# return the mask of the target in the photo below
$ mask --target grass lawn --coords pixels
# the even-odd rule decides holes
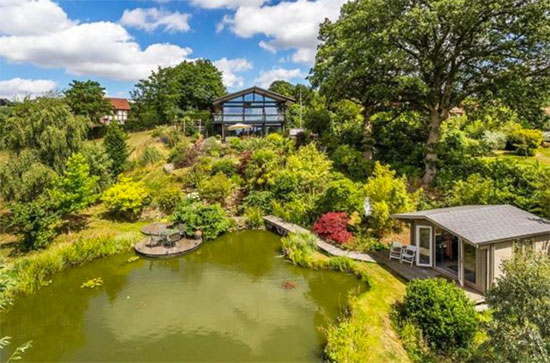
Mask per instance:
[[[368,275],[371,286],[368,292],[362,295],[358,301],[366,320],[369,324],[369,335],[367,343],[370,349],[369,361],[378,362],[409,362],[410,360],[393,326],[390,316],[391,311],[394,304],[401,301],[405,294],[405,283],[382,266],[374,263],[364,263],[363,267]]]
[[[545,167],[550,167],[550,148],[544,148],[540,147],[535,156],[521,156],[515,155],[507,151],[499,151],[495,157],[488,157],[493,158],[513,161],[523,165],[532,165],[538,163]]]

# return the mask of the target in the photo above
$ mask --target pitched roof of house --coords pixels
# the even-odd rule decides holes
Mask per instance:
[[[404,220],[421,219],[426,220],[474,244],[481,244],[532,237],[546,234],[550,235],[550,221],[510,205],[474,205],[437,209],[409,213],[395,214],[393,218]]]
[[[213,102],[214,106],[220,104],[224,102],[243,95],[254,93],[260,94],[282,102],[287,102],[294,103],[295,101],[293,98],[282,95],[278,93],[274,92],[255,86],[250,88],[249,88],[217,98]]]
[[[130,110],[130,105],[129,101],[125,98],[107,98],[111,103],[112,107],[116,110],[126,110],[126,111]]]

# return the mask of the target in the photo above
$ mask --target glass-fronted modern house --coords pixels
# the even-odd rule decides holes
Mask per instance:
[[[223,138],[234,129],[241,130],[248,130],[253,133],[260,133],[264,136],[271,131],[284,131],[287,120],[286,110],[295,100],[289,97],[257,87],[253,87],[224,96],[213,101],[214,113],[213,123],[215,132],[220,132]]]

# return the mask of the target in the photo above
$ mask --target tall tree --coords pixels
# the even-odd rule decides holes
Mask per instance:
[[[72,153],[80,151],[88,129],[86,118],[79,116],[74,116],[65,102],[60,99],[43,97],[35,100],[26,99],[22,102],[18,102],[13,106],[7,119],[4,123],[4,131],[0,136],[0,144],[4,149],[18,154],[25,150],[30,150],[37,155],[39,161],[59,171],[63,169],[67,160]]]
[[[104,147],[111,161],[111,171],[114,176],[119,175],[125,168],[127,164],[130,152],[127,142],[128,137],[124,130],[116,122],[112,122],[109,126],[104,141]]]
[[[98,197],[97,190],[98,176],[90,176],[90,169],[84,156],[80,153],[76,153],[69,158],[65,169],[62,175],[57,182],[55,187],[51,192],[53,198],[57,203],[57,209],[61,214],[66,215],[80,210],[85,208],[92,203],[96,201]]]
[[[222,82],[222,73],[208,60],[197,60],[193,62],[185,61],[174,67],[160,68],[145,80],[141,80],[136,84],[135,89],[131,92],[131,96],[134,101],[134,110],[136,117],[146,124],[161,124],[173,122],[177,115],[184,111],[208,110],[214,99],[225,94],[226,90]]]
[[[312,83],[320,85],[325,94],[364,101],[365,118],[384,107],[404,106],[429,115],[429,132],[423,182],[430,183],[436,175],[437,163],[437,146],[442,122],[448,118],[451,110],[459,105],[466,97],[500,93],[504,90],[514,90],[516,104],[526,100],[535,89],[547,95],[550,75],[550,32],[546,31],[550,25],[550,1],[512,0],[427,0],[423,1],[403,0],[355,0],[343,6],[340,18],[334,23],[327,21],[321,26],[320,37],[322,41],[313,71]],[[366,135],[370,132],[368,120],[365,120]]]
[[[85,81],[80,81],[74,80],[69,84],[69,88],[63,91],[66,103],[69,105],[73,114],[83,116],[87,118],[94,123],[98,123],[103,116],[108,115],[112,113],[112,108],[110,102],[104,97],[105,93],[105,89],[98,82],[89,80]]]
[[[547,256],[536,255],[532,253],[523,254],[516,251],[514,258],[504,262],[502,267],[503,275],[497,280],[498,284],[487,292],[486,300],[492,312],[490,320],[487,324],[488,339],[483,349],[489,356],[488,361],[503,362],[548,362],[550,355],[550,261]]]

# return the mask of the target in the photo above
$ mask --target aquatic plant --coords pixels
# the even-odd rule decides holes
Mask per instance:
[[[133,256],[127,259],[127,263],[131,263],[136,261],[140,259],[140,257],[138,256]]]
[[[22,359],[22,354],[28,349],[32,347],[32,341],[28,341],[17,347],[11,355],[7,358],[6,363],[11,363],[9,362],[17,361]],[[1,338],[0,339],[0,351],[11,344],[11,337],[9,336],[5,336]]]
[[[96,288],[102,286],[104,282],[103,281],[101,277],[96,277],[98,278],[93,278],[81,284],[80,288]]]

